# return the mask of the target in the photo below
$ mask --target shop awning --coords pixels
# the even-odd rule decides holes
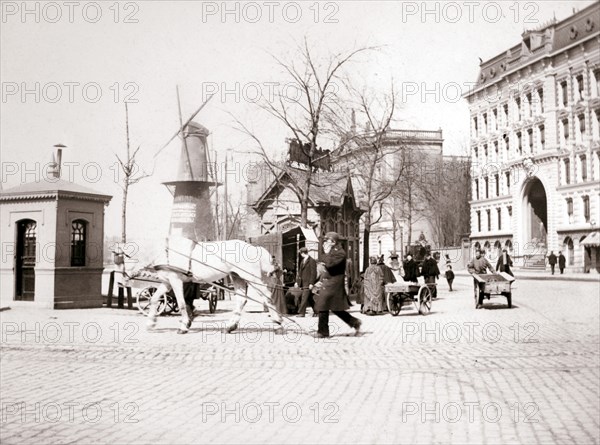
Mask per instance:
[[[591,247],[591,246],[596,247],[600,247],[600,232],[593,232],[588,235],[585,238],[581,243],[581,245]]]

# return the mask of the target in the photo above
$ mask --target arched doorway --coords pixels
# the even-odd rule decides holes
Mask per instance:
[[[37,223],[32,220],[26,219],[17,222],[16,226],[17,232],[17,238],[15,268],[15,300],[26,301],[34,301],[35,289],[35,275]]]
[[[565,252],[566,261],[567,265],[572,266],[574,265],[574,244],[573,239],[567,236],[564,240],[563,243],[563,249]]]
[[[547,247],[547,233],[548,229],[547,206],[547,202],[546,193],[543,185],[537,177],[532,177],[526,184],[524,188],[523,203],[523,219],[524,239],[525,243],[532,243],[539,246]]]

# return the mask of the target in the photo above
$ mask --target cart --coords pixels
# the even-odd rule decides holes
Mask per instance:
[[[504,272],[498,272],[500,273],[486,274],[472,274],[475,281],[474,290],[474,295],[475,305],[477,308],[480,294],[483,294],[484,299],[487,298],[488,300],[494,295],[500,295],[506,297],[508,308],[512,308],[512,297],[511,284],[516,279],[512,276]]]
[[[427,315],[431,309],[433,295],[435,290],[436,284],[420,284],[412,282],[398,282],[385,285],[385,293],[387,306],[389,311],[392,316],[397,316],[403,306],[407,306],[412,303],[415,309],[422,315]]]
[[[142,314],[147,316],[149,312],[150,302],[151,298],[157,290],[160,281],[156,275],[150,270],[143,270],[130,280],[145,282],[146,286],[141,289],[136,295],[136,301],[138,309]],[[198,283],[194,282],[194,288],[190,291],[194,292],[193,299],[202,299],[208,302],[210,314],[215,313],[218,300],[224,298],[224,291],[222,287],[213,285],[208,283]],[[157,315],[179,312],[179,307],[175,296],[172,289],[159,300],[157,308]]]

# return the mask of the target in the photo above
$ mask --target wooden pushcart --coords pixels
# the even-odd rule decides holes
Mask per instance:
[[[474,294],[475,306],[477,307],[479,303],[479,299],[481,295],[488,300],[494,295],[501,295],[506,297],[508,307],[512,308],[512,297],[511,284],[516,279],[512,276],[504,272],[498,272],[500,273],[488,274],[472,274],[475,281],[474,288]]]
[[[397,316],[403,306],[408,306],[412,303],[415,309],[422,315],[426,315],[430,312],[436,284],[421,284],[410,282],[398,282],[385,285],[385,296],[388,309],[392,316]]]

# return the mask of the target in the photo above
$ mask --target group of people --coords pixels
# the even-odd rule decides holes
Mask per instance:
[[[551,269],[551,274],[554,275],[555,271],[555,267],[558,262],[558,264],[560,272],[560,274],[563,274],[566,264],[566,259],[564,255],[563,255],[561,251],[557,252],[559,253],[558,257],[557,257],[552,250],[548,256],[548,264],[550,265]]]
[[[329,232],[324,235],[322,263],[318,264],[309,254],[308,249],[304,247],[299,250],[300,255],[296,281],[293,287],[285,295],[282,280],[283,270],[276,262],[275,256],[271,258],[275,269],[270,273],[271,283],[270,281],[271,298],[278,312],[285,314],[293,313],[293,308],[297,308],[299,317],[306,317],[307,306],[313,309],[313,316],[318,316],[318,328],[315,334],[317,338],[329,338],[329,311],[333,313],[354,329],[358,335],[362,322],[347,312],[351,305],[346,288],[345,278],[346,274],[346,253],[339,242],[339,235],[335,232]]]

